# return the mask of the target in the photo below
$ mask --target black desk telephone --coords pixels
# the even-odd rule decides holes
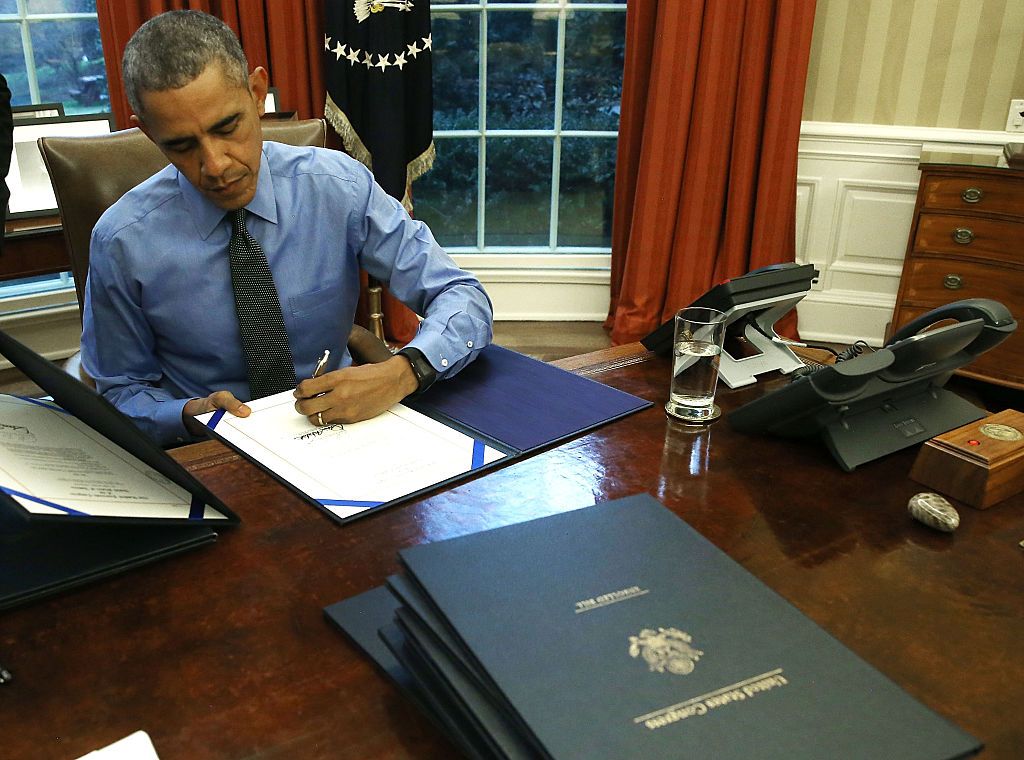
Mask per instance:
[[[794,437],[820,434],[841,467],[848,472],[862,464],[982,418],[986,412],[943,388],[953,371],[970,363],[974,358],[1005,340],[1018,326],[1005,305],[989,299],[968,299],[941,306],[901,327],[883,348],[823,367],[793,380],[790,384],[741,407],[728,416],[730,424],[739,431]],[[925,328],[947,321],[953,322],[930,330]]]
[[[731,389],[755,383],[757,375],[772,371],[790,373],[804,366],[800,359],[793,354],[786,341],[775,333],[774,324],[791,310],[810,290],[819,273],[812,264],[780,263],[760,268],[717,285],[689,305],[713,308],[726,314],[726,335],[719,368],[720,379]],[[673,317],[640,341],[649,350],[664,355],[671,353],[674,329]]]

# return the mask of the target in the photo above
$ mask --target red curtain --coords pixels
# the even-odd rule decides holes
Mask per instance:
[[[270,75],[270,85],[279,89],[279,110],[295,110],[299,118],[322,118],[325,98],[321,68],[322,38],[322,9],[319,0],[295,0],[285,3],[268,0],[98,0],[97,9],[107,71],[111,108],[119,128],[126,128],[131,114],[124,92],[121,74],[121,60],[126,42],[144,21],[167,10],[188,9],[202,11],[220,18],[237,33],[251,68],[265,67]]]
[[[170,10],[198,10],[218,17],[231,27],[238,35],[251,68],[262,66],[268,71],[271,86],[278,88],[278,110],[296,111],[298,118],[324,118],[325,88],[322,68],[323,42],[323,17],[322,0],[146,0],[97,0],[97,10],[107,73],[111,108],[118,128],[128,128],[131,113],[124,92],[121,70],[123,51],[132,34],[149,18]],[[383,308],[385,329],[388,339],[405,343],[414,335],[418,322],[415,315],[385,290]],[[365,303],[365,275],[361,299],[357,314],[357,323],[368,325],[368,310]],[[340,140],[330,146],[340,149]]]
[[[630,0],[627,9],[626,51],[612,231],[611,304],[607,325],[616,344],[640,339],[716,283],[768,264],[795,260],[796,163],[803,95],[815,8],[815,0]]]

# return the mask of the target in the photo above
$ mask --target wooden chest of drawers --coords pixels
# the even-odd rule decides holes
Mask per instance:
[[[1010,338],[963,369],[959,374],[1024,390],[1024,170],[997,168],[993,157],[953,156],[934,161],[926,154],[922,158],[919,192],[890,332],[935,307],[958,300],[979,297],[995,299],[1007,306],[1020,326]]]

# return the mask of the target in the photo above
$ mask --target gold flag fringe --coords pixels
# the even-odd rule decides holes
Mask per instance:
[[[372,172],[372,157],[348,118],[328,93],[325,105],[325,116],[342,140],[345,150],[349,155],[363,164]],[[412,213],[413,207],[410,191],[412,183],[432,167],[436,156],[435,143],[431,141],[425,151],[408,163],[405,192],[401,202],[408,212]]]

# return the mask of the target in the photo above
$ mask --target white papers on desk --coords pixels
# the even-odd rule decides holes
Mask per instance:
[[[145,731],[137,731],[132,734],[107,746],[81,756],[78,760],[160,760],[150,738]]]
[[[199,415],[198,419],[215,430],[223,439],[342,519],[425,489],[507,456],[504,452],[400,404],[371,419],[356,423],[315,426],[295,411],[293,393],[288,391],[248,403],[253,413],[245,419],[221,412]]]
[[[195,503],[191,494],[53,403],[0,394],[0,490],[32,515],[55,516],[178,519],[196,518],[225,519],[224,515],[210,507]]]

